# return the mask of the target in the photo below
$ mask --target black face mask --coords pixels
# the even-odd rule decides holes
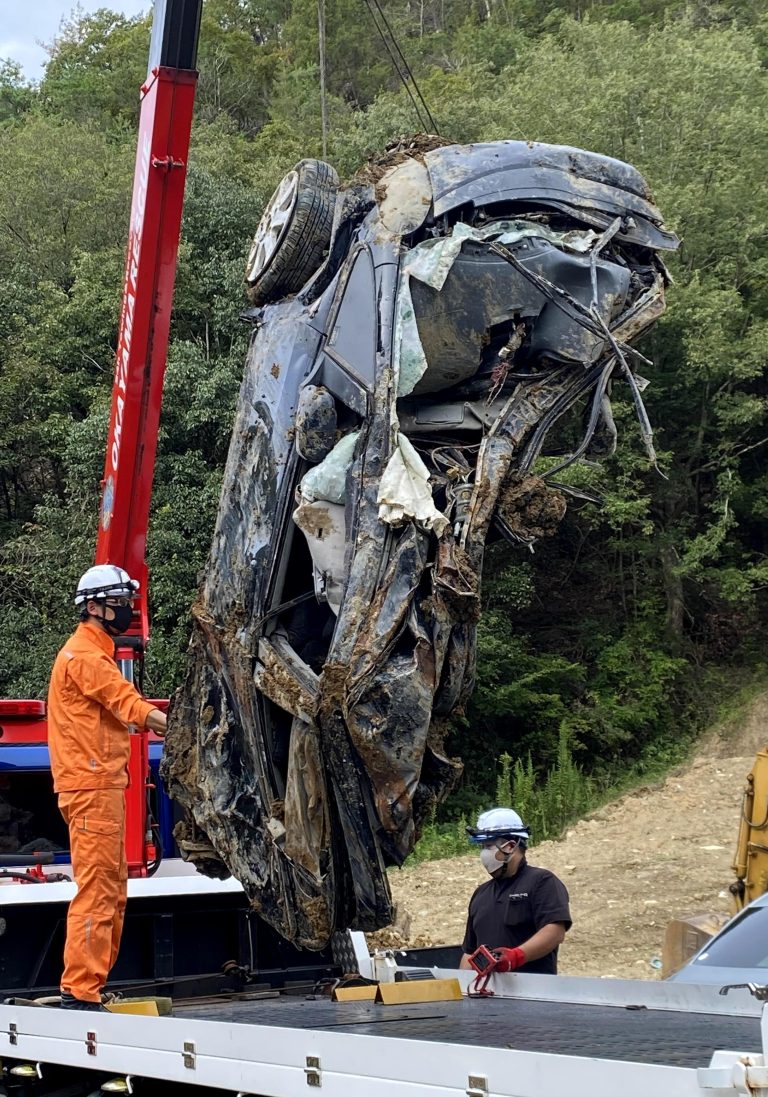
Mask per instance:
[[[105,617],[102,618],[106,631],[112,636],[118,636],[124,634],[130,625],[132,617],[132,608],[129,604],[125,606],[110,606],[114,614],[114,619],[108,622]]]

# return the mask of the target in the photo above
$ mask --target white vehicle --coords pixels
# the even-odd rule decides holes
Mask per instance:
[[[670,981],[679,983],[712,984],[719,986],[727,983],[748,982],[762,984],[768,981],[768,892],[759,897],[742,909],[717,933],[681,968],[670,976]]]

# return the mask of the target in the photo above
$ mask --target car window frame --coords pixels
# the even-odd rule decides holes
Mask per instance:
[[[337,298],[332,307],[327,327],[327,335],[323,348],[323,353],[360,385],[368,395],[372,394],[375,383],[376,355],[379,325],[376,270],[372,253],[367,244],[361,243],[355,247],[348,259],[348,265],[337,291]],[[370,350],[371,354],[371,375],[369,379],[351,362],[338,351],[333,341],[337,331],[340,317],[345,305],[349,303],[348,293],[354,274],[363,258],[367,259],[371,281],[371,313],[372,325]]]

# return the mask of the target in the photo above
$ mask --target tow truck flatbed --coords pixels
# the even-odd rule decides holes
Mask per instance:
[[[165,1018],[68,1012],[17,1005],[0,1005],[0,1056],[39,1064],[43,1078],[49,1065],[186,1084],[198,1090],[218,1090],[269,1097],[296,1097],[314,1086],[341,1097],[401,1093],[421,1097],[460,1094],[464,1097],[563,1097],[568,1094],[613,1097],[717,1097],[738,1092],[735,1081],[748,1070],[753,1093],[768,1093],[768,1078],[763,1058],[766,1027],[760,1004],[742,990],[723,998],[715,988],[628,981],[509,975],[496,977],[496,997],[393,1006],[356,1002],[332,1002],[314,995],[250,1001],[245,997],[175,1004],[173,1016]],[[469,973],[439,971],[438,976],[457,975],[466,989]]]
[[[549,1001],[463,998],[459,1001],[384,1006],[372,1003],[294,1000],[245,1002],[187,1007],[177,1011],[177,1016],[220,1024],[276,1027],[305,1031],[341,1032],[378,1038],[467,1045],[476,1048],[500,1047],[512,1050],[692,1068],[707,1067],[715,1051],[723,1047],[743,1049],[760,1046],[760,1018],[675,1012],[653,1009]]]

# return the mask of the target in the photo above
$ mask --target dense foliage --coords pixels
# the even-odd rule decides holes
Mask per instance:
[[[765,210],[768,2],[716,0],[385,0],[383,8],[443,135],[459,141],[513,137],[574,144],[630,160],[647,175],[670,225],[684,238],[665,317],[643,348],[655,362],[646,399],[657,430],[663,476],[648,467],[629,407],[617,406],[621,448],[606,467],[579,466],[572,477],[603,496],[603,506],[573,505],[559,535],[529,554],[495,547],[490,558],[476,697],[453,745],[467,762],[467,776],[453,804],[457,812],[494,793],[497,757],[507,751],[516,761],[521,793],[535,773],[567,771],[570,757],[598,780],[631,765],[671,757],[707,711],[708,698],[758,663],[765,615],[768,412],[764,374],[768,328],[768,215]],[[70,592],[92,554],[109,401],[138,106],[149,41],[149,18],[129,20],[103,9],[93,15],[74,14],[61,28],[41,84],[29,86],[10,60],[0,68],[0,696],[43,696],[52,655],[71,625]],[[316,0],[205,0],[199,62],[201,72],[149,546],[153,640],[148,662],[148,689],[162,694],[178,681],[187,635],[187,612],[207,550],[244,352],[241,275],[249,238],[274,184],[297,159],[321,153]],[[392,138],[419,128],[410,99],[399,84],[363,0],[327,0],[328,156],[343,176]]]

